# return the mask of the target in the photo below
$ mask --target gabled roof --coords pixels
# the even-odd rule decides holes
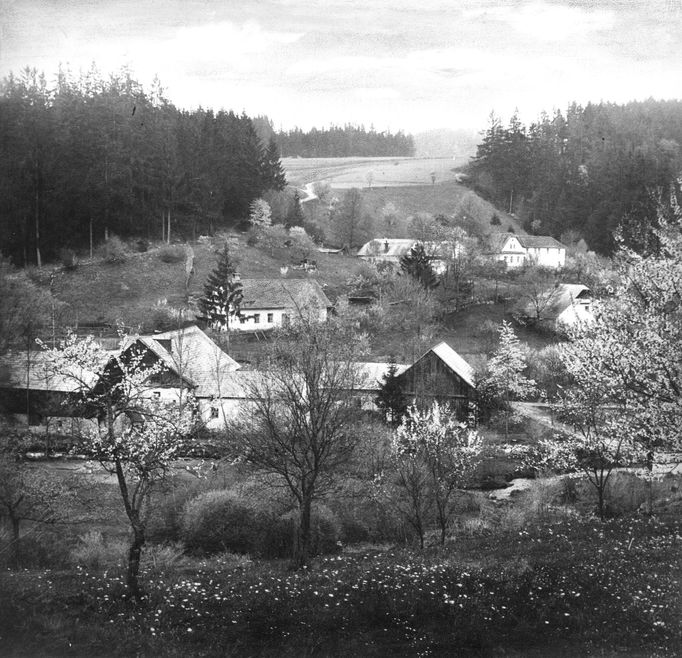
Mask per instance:
[[[546,302],[545,306],[541,310],[541,320],[555,320],[568,308],[574,304],[577,299],[589,299],[591,295],[590,289],[583,285],[579,284],[559,284],[558,286],[547,289],[543,294],[542,300]],[[517,310],[523,315],[531,317],[535,316],[536,312],[534,304],[531,302],[521,304]]]
[[[314,279],[241,279],[243,297],[240,308],[244,311],[272,309],[290,309],[303,308],[311,305],[318,308],[327,308],[332,305],[318,282]]]
[[[227,354],[197,326],[191,326],[181,329],[135,338],[157,356],[169,371],[181,377],[192,387],[197,397],[211,397],[217,394],[222,382],[227,376],[240,368],[239,364]]]
[[[552,237],[548,236],[518,235],[517,238],[522,246],[527,249],[530,248],[546,248],[565,249],[566,247],[561,243]]]
[[[380,256],[398,258],[407,254],[418,241],[414,239],[400,239],[378,238],[370,241],[363,245],[358,251],[357,256],[362,257],[375,257]]]
[[[544,248],[565,249],[565,246],[551,236],[539,236],[510,233],[494,233],[489,236],[489,242],[492,253],[521,253],[521,250],[511,249],[505,249],[506,245],[510,238],[516,238],[523,250],[530,249]]]
[[[502,253],[525,254],[525,249],[522,244],[519,235],[511,233],[494,233],[489,236],[490,249],[491,253]],[[521,249],[505,249],[506,245],[510,238],[516,238],[521,246]]]
[[[454,350],[446,343],[446,342],[442,342],[428,350],[403,372],[407,372],[430,353],[432,353],[438,358],[454,373],[470,386],[475,389],[474,370],[470,364],[466,361]]]
[[[390,364],[386,362],[359,362],[354,365],[357,367],[358,381],[356,388],[362,390],[379,390],[384,382],[384,376],[387,374]],[[402,374],[409,367],[404,364],[396,364],[396,375]]]
[[[430,350],[444,362],[450,369],[461,377],[470,386],[475,387],[474,376],[474,370],[469,363],[445,342],[441,342]]]
[[[38,391],[43,391],[67,393],[78,391],[84,386],[92,385],[96,380],[96,373],[80,369],[76,366],[71,367],[65,372],[57,373],[51,365],[50,353],[38,351],[25,352],[11,353],[0,358],[0,388],[27,389]]]

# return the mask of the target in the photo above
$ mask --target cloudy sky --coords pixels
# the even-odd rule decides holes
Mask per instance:
[[[507,120],[516,107],[525,121],[533,120],[542,110],[563,109],[570,102],[682,97],[682,0],[519,0],[515,1],[453,0],[0,0],[0,75],[29,66],[53,74],[61,61],[75,71],[88,68],[93,60],[104,73],[127,63],[144,83],[158,74],[169,98],[179,106],[224,108],[269,115],[277,127],[308,127],[350,122],[415,133],[437,127],[483,129],[491,109]]]

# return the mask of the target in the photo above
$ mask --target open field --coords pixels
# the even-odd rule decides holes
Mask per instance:
[[[317,181],[326,181],[335,189],[406,186],[413,185],[432,185],[432,172],[437,183],[457,180],[458,175],[454,170],[458,163],[449,158],[414,158],[402,157],[380,158],[350,158],[283,158],[282,163],[286,173],[288,182],[293,185],[302,186]]]

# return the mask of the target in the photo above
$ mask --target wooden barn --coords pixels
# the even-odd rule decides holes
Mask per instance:
[[[435,400],[441,403],[447,403],[456,410],[459,417],[463,419],[467,416],[471,402],[475,400],[476,391],[473,368],[444,341],[429,350],[401,373],[398,377],[404,394],[415,400],[417,405],[428,405]]]

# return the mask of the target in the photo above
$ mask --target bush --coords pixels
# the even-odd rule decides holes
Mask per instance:
[[[121,264],[127,261],[128,255],[128,250],[125,244],[121,239],[114,235],[111,235],[109,240],[100,245],[98,249],[98,255],[106,262],[112,264]]]
[[[62,264],[65,269],[69,270],[73,270],[77,269],[79,263],[78,258],[74,250],[67,248],[62,248],[59,252],[59,257]]]
[[[186,258],[186,253],[184,247],[181,245],[167,245],[159,249],[159,259],[165,263],[177,263],[184,262]]]
[[[7,567],[30,569],[41,568],[61,568],[69,563],[69,553],[66,544],[56,535],[52,533],[40,534],[27,534],[21,537],[16,545],[11,547],[12,539],[8,533],[0,532],[0,566]]]
[[[493,213],[490,220],[491,225],[498,226],[502,223],[501,222],[500,218],[497,213]]]
[[[204,493],[186,503],[183,512],[181,526],[181,537],[190,552],[210,554],[228,551],[238,553],[250,553],[258,548],[262,534],[271,521],[268,515],[234,493],[226,490],[218,490]]]
[[[100,531],[91,530],[79,537],[79,544],[71,553],[71,559],[75,564],[92,569],[100,569],[105,567],[122,566],[126,563],[129,546],[123,539],[113,539],[105,540]]]
[[[296,534],[298,523],[298,510],[291,510],[272,522],[264,529],[261,546],[261,556],[267,558],[288,558],[294,556],[295,548]],[[314,556],[335,553],[340,550],[341,527],[337,517],[330,509],[322,505],[317,505],[312,509],[311,528],[311,540],[310,555]]]

